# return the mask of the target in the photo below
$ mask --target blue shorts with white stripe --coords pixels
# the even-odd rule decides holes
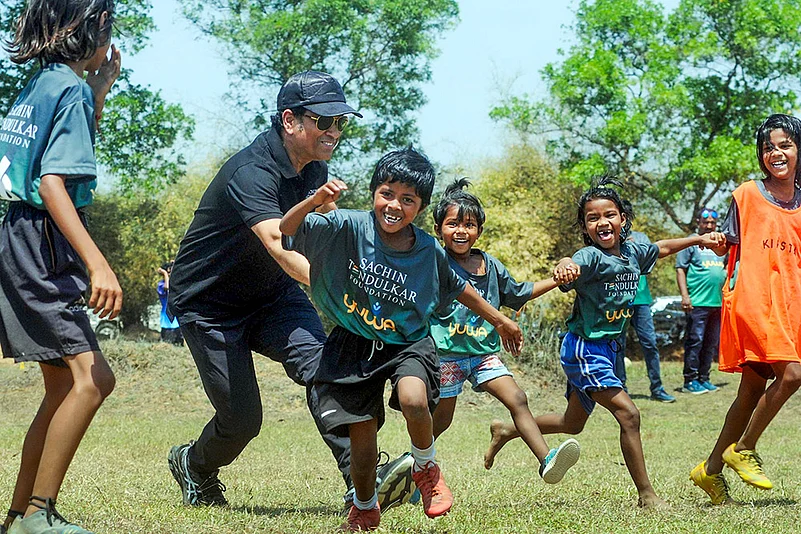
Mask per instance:
[[[591,393],[613,388],[622,388],[623,384],[614,372],[614,365],[619,344],[614,340],[599,340],[595,341],[587,340],[568,331],[562,342],[560,354],[560,362],[568,380],[566,396],[568,399],[572,391],[576,391],[584,409],[588,414],[592,413],[596,403],[591,397]]]

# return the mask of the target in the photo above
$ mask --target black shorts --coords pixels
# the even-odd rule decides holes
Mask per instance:
[[[100,349],[87,315],[86,295],[89,279],[84,263],[60,231],[47,212],[18,201],[10,203],[9,210],[0,227],[0,345],[4,357],[12,357],[18,362],[37,362],[66,366],[63,357]],[[86,220],[79,211],[84,226]]]
[[[440,368],[433,340],[430,336],[409,345],[391,345],[366,339],[337,326],[328,337],[314,381],[315,394],[319,397],[321,419],[326,431],[347,436],[348,425],[373,419],[377,420],[379,429],[383,424],[385,418],[383,394],[386,381],[391,380],[392,390],[389,405],[392,409],[400,410],[396,387],[399,380],[407,375],[419,378],[426,384],[428,408],[433,413],[439,400]]]

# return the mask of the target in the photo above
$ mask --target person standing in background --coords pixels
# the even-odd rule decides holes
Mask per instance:
[[[721,324],[722,287],[726,277],[725,258],[717,256],[713,250],[693,246],[678,253],[676,260],[676,277],[682,300],[682,308],[687,315],[684,348],[684,385],[681,391],[698,395],[719,389],[710,382],[710,372],[712,361],[718,355]],[[704,207],[697,216],[697,236],[716,231],[719,214],[713,209]]]
[[[161,304],[160,321],[160,338],[162,342],[170,343],[179,346],[183,346],[183,337],[177,319],[174,315],[170,314],[167,307],[170,283],[170,277],[174,261],[169,261],[162,264],[158,271],[162,278],[157,285],[157,293]]]

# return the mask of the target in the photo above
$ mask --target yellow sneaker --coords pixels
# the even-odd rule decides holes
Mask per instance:
[[[703,461],[692,470],[689,478],[695,485],[705,491],[709,496],[713,505],[718,505],[725,504],[732,501],[730,496],[727,482],[723,474],[707,475],[705,467],[705,461]]]
[[[731,444],[723,453],[722,456],[723,462],[737,473],[744,482],[758,488],[767,490],[772,489],[773,485],[771,481],[765,475],[762,465],[762,460],[754,450],[734,451],[735,444]]]

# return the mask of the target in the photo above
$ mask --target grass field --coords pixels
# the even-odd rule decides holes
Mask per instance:
[[[671,504],[664,510],[646,511],[636,508],[636,492],[621,459],[616,422],[602,409],[597,410],[579,437],[583,456],[560,485],[546,486],[537,475],[538,463],[520,440],[507,445],[490,471],[483,470],[482,457],[488,441],[488,425],[493,418],[509,419],[502,406],[487,396],[468,392],[462,395],[453,427],[438,441],[438,456],[456,501],[451,515],[435,520],[427,519],[419,506],[406,505],[386,512],[379,532],[434,534],[439,533],[706,533],[799,532],[801,473],[796,467],[801,455],[798,399],[792,399],[764,435],[759,450],[775,488],[767,493],[743,485],[730,471],[726,474],[739,505],[711,508],[705,495],[688,481],[689,470],[708,454],[737,387],[739,377],[715,372],[712,381],[721,386],[719,392],[698,396],[679,394],[676,404],[660,404],[648,400],[644,365],[637,361],[629,369],[629,389],[641,411],[646,462],[655,490]],[[286,378],[278,364],[257,357],[265,414],[262,432],[235,463],[221,472],[231,506],[224,509],[193,509],[180,506],[180,493],[167,468],[166,455],[171,445],[194,439],[212,413],[187,350],[164,345],[123,342],[105,346],[117,376],[117,389],[98,414],[71,467],[59,500],[60,512],[99,534],[222,533],[299,533],[334,532],[339,524],[343,483],[306,410],[303,390]],[[9,504],[23,436],[41,397],[41,379],[37,366],[18,367],[5,361],[0,368],[0,510]],[[562,379],[551,372],[514,369],[535,414],[564,408]],[[379,438],[380,447],[395,457],[409,446],[400,415],[391,412]],[[670,393],[681,385],[680,363],[663,363],[663,377]],[[546,436],[552,446],[563,436]]]

